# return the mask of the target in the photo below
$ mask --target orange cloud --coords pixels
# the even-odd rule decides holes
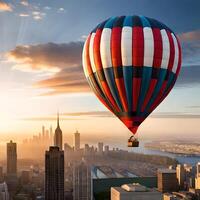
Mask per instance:
[[[81,64],[81,59],[82,45],[84,45],[80,42],[70,42],[72,43],[67,43],[59,44],[51,43],[35,45],[30,45],[18,46],[14,49],[7,53],[7,60],[13,63],[13,69],[15,69],[23,71],[36,71],[34,72],[48,71],[52,72],[52,71],[56,72],[60,71],[67,66],[80,66]]]
[[[7,2],[0,1],[0,11],[3,11],[1,12],[6,11],[12,11],[12,9],[11,5],[6,3]]]
[[[200,30],[196,30],[194,31],[188,32],[180,34],[177,36],[179,37],[181,41],[185,42],[189,42],[196,41],[200,40]]]
[[[83,43],[81,42],[72,42],[68,43],[60,44],[51,43],[35,45],[22,46],[18,46],[13,50],[7,53],[7,60],[13,63],[13,69],[22,71],[35,72],[53,72],[52,76],[46,79],[36,82],[33,86],[37,88],[48,89],[48,92],[41,95],[54,95],[62,93],[86,92],[90,91],[89,87],[84,75],[81,62],[81,58]]]

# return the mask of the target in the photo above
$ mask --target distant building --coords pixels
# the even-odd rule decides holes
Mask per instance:
[[[184,166],[180,164],[178,164],[176,168],[176,174],[179,186],[180,189],[183,189],[185,180],[186,180],[186,174]]]
[[[29,183],[30,179],[30,171],[22,171],[21,174],[21,183],[24,185]]]
[[[75,145],[74,143],[75,147],[75,151],[79,151],[80,149],[80,134],[77,130],[74,134],[74,141]]]
[[[49,136],[50,134],[49,138],[50,136],[50,144],[53,145],[53,139],[54,141],[53,134],[53,130],[51,125],[50,127],[50,131]]]
[[[67,143],[65,143],[64,146],[64,150],[65,162],[66,164],[70,163],[73,157],[73,153],[74,151],[72,147]]]
[[[91,187],[92,187],[91,181],[92,183],[91,174],[91,170],[89,166],[88,166],[83,162],[80,164],[76,164],[74,165],[73,174],[73,200],[91,200],[92,198],[92,194],[91,196],[92,191]]]
[[[107,145],[106,144],[104,148],[105,150],[106,155],[109,151],[109,146]]]
[[[59,120],[59,112],[57,115],[57,127],[55,131],[54,140],[54,146],[60,147],[59,148],[59,150],[62,150],[62,145],[63,147],[62,143],[63,145],[62,140],[62,130],[60,129]]]
[[[4,182],[5,183],[1,183],[0,186],[0,200],[9,200],[9,196],[7,184]]]
[[[12,140],[8,143],[7,144],[7,175],[17,175],[17,144],[12,142]]]
[[[4,179],[3,174],[3,167],[0,166],[0,182],[3,182],[3,177]]]
[[[45,158],[45,200],[64,200],[64,152],[59,150],[59,147],[55,146],[51,146],[49,149],[49,151],[46,151]]]
[[[176,175],[176,171],[175,170],[167,169],[159,169],[157,174],[158,178],[157,181],[158,179],[158,191],[163,192],[168,192],[177,191],[178,189],[178,183]]]
[[[137,183],[132,183],[134,184],[125,184],[120,187],[111,187],[111,200],[162,200],[162,194],[154,189],[150,189]]]
[[[42,138],[44,141],[45,137],[45,126],[42,126]]]
[[[101,155],[103,152],[103,142],[99,142],[98,145],[98,151]]]

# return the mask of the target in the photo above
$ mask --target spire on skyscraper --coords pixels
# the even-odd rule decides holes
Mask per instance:
[[[57,111],[57,129],[59,126],[59,111]]]
[[[59,112],[57,112],[57,126],[55,131],[54,140],[54,145],[59,147],[61,151],[62,149],[62,131],[59,124]]]

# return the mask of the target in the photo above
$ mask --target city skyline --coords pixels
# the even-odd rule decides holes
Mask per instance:
[[[84,138],[90,142],[96,141],[101,137],[103,141],[112,140],[113,131],[118,138],[128,137],[129,132],[123,124],[105,109],[90,90],[83,73],[81,62],[81,54],[86,35],[101,21],[111,16],[124,15],[140,14],[158,19],[173,29],[180,39],[183,51],[183,65],[180,76],[175,87],[170,94],[165,100],[149,117],[141,126],[138,131],[141,138],[161,137],[179,137],[183,135],[187,140],[187,133],[194,137],[198,138],[199,116],[200,107],[199,106],[199,65],[200,63],[199,56],[200,27],[197,19],[199,19],[199,12],[197,8],[200,6],[198,1],[189,2],[187,1],[166,1],[161,5],[158,0],[152,4],[145,0],[142,2],[138,1],[131,3],[127,1],[123,2],[123,9],[120,5],[120,1],[105,1],[86,2],[84,6],[78,6],[82,1],[73,2],[60,0],[56,2],[42,1],[15,1],[10,0],[4,1],[0,4],[0,17],[3,27],[0,31],[1,35],[0,42],[0,63],[1,67],[0,72],[1,83],[0,116],[0,135],[2,141],[9,141],[11,134],[14,139],[25,137],[35,134],[43,124],[50,126],[55,117],[54,113],[56,109],[62,110],[61,117],[62,129],[65,137],[72,137],[68,134],[72,133],[77,129],[81,132]],[[170,10],[170,16],[165,10]],[[97,12],[95,7],[99,7]],[[95,9],[95,15],[92,14]],[[115,7],[111,6],[115,3]],[[102,125],[97,127],[97,124]]]

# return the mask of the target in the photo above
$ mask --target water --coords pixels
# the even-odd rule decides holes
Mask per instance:
[[[178,162],[184,164],[184,163],[191,164],[192,166],[196,165],[197,162],[200,162],[200,156],[188,156],[184,155],[176,154],[165,152],[160,151],[158,150],[154,150],[148,149],[144,147],[145,143],[149,142],[151,141],[140,141],[140,146],[137,148],[131,148],[133,149],[123,146],[117,146],[117,147],[125,150],[132,151],[136,153],[141,153],[151,155],[157,155],[166,156],[177,159]]]

